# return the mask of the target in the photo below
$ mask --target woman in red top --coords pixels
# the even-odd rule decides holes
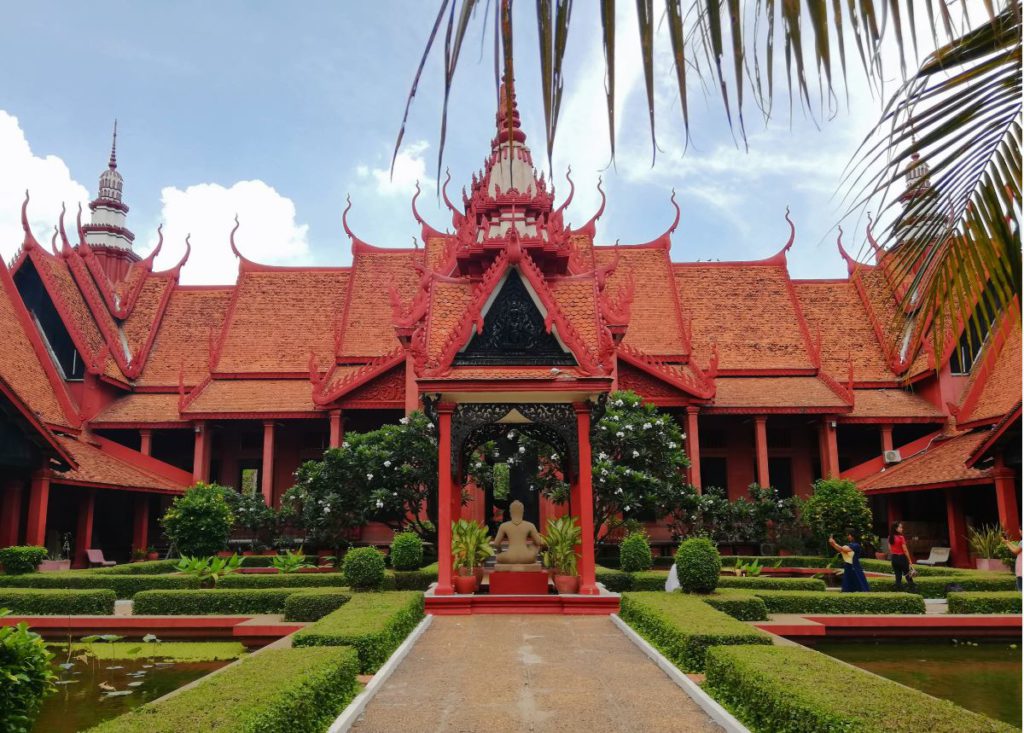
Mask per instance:
[[[915,589],[915,584],[910,574],[912,567],[912,558],[903,533],[904,529],[901,521],[893,524],[889,539],[891,555],[891,563],[895,577],[896,591],[902,590],[902,579],[906,576],[908,588],[912,593]]]

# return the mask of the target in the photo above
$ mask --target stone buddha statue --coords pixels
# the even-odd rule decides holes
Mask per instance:
[[[524,504],[516,499],[509,506],[510,520],[503,523],[499,526],[494,541],[494,546],[500,548],[502,542],[508,540],[508,549],[497,554],[496,561],[497,565],[530,565],[536,562],[538,549],[545,544],[534,524],[528,521],[524,521]],[[530,542],[534,543],[531,548]]]

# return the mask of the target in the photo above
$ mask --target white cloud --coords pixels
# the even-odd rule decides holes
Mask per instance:
[[[400,150],[394,161],[393,175],[390,167],[372,168],[365,164],[359,164],[355,170],[357,178],[375,181],[375,190],[378,195],[388,197],[409,197],[413,192],[418,180],[422,187],[432,187],[432,183],[426,173],[426,162],[424,157],[429,145],[424,139],[409,144]]]
[[[259,263],[297,265],[309,263],[308,224],[297,224],[294,203],[262,180],[238,181],[228,188],[214,183],[203,183],[190,186],[184,190],[167,186],[161,191],[164,247],[158,259],[158,267],[172,266],[183,253],[185,236],[191,232],[191,255],[182,273],[182,282],[193,284],[213,284],[234,283],[239,263],[230,249],[229,237],[237,213],[241,225],[234,240],[242,255]],[[157,241],[154,233],[147,243],[146,251],[150,251]]]
[[[31,199],[28,208],[29,223],[37,239],[45,246],[49,246],[54,225],[57,221],[62,203],[66,203],[69,217],[65,222],[73,227],[75,213],[79,202],[84,206],[90,199],[88,190],[73,179],[67,166],[61,158],[51,155],[40,157],[33,154],[17,118],[0,109],[0,215],[0,255],[8,260],[15,254],[24,239],[20,216],[25,190],[29,188]]]

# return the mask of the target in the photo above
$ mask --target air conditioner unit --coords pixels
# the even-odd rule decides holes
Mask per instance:
[[[899,463],[903,460],[899,450],[888,450],[883,452],[883,460],[886,465]]]

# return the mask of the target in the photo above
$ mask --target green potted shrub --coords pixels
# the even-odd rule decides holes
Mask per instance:
[[[1004,565],[1000,556],[1003,545],[1003,533],[1000,527],[993,525],[984,525],[978,529],[972,527],[968,528],[968,541],[971,552],[974,558],[977,569],[991,571],[1000,571],[1004,569]]]
[[[546,532],[543,537],[546,549],[543,554],[546,566],[554,569],[553,582],[558,594],[578,594],[580,581],[577,568],[578,556],[576,549],[582,542],[582,533],[575,517],[566,516],[548,520]]]

